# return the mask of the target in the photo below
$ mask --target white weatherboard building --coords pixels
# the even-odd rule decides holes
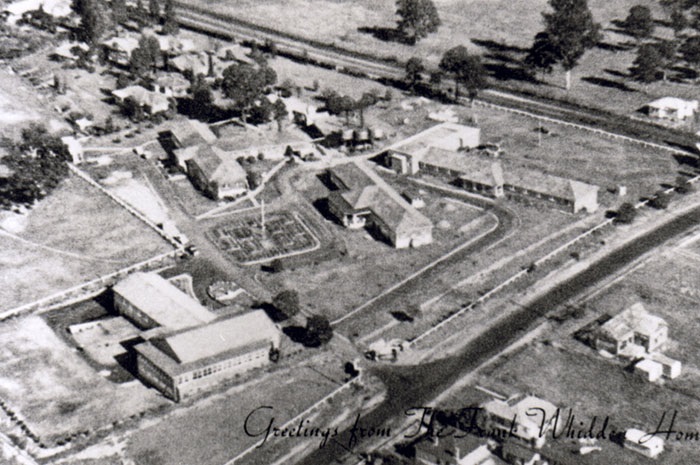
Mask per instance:
[[[651,435],[639,429],[630,429],[625,432],[624,447],[637,452],[650,458],[656,458],[664,449],[664,440],[660,437]]]
[[[663,119],[683,120],[692,117],[698,110],[699,101],[695,100],[686,100],[674,97],[663,97],[647,104],[648,112],[651,117]]]

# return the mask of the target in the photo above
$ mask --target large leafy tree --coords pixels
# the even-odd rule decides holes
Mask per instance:
[[[127,21],[129,16],[128,13],[126,2],[125,0],[111,0],[112,18],[115,24],[121,24]]]
[[[436,32],[441,23],[437,10],[432,0],[397,0],[397,14],[400,18],[398,22],[398,30],[408,42],[413,44],[431,33]]]
[[[77,0],[73,5],[73,7],[80,17],[79,35],[84,42],[94,45],[98,43],[110,26],[110,15],[102,0]]]
[[[163,29],[164,34],[177,34],[179,31],[179,26],[174,8],[173,0],[166,0],[164,5],[163,14],[164,18]]]
[[[479,90],[485,88],[487,84],[486,77],[486,72],[481,62],[480,57],[469,54],[468,50],[463,46],[457,46],[445,52],[439,64],[439,68],[453,77],[455,84],[455,99],[459,99],[459,87],[461,83],[467,90],[470,101],[475,98]]]
[[[630,8],[629,13],[624,22],[624,30],[630,35],[634,37],[638,40],[648,38],[653,34],[655,27],[654,20],[650,10],[647,6],[641,5],[635,5]]]
[[[273,70],[267,67],[257,67],[246,64],[233,64],[226,68],[223,73],[222,84],[222,90],[225,96],[233,101],[235,105],[239,107],[244,124],[246,121],[247,115],[257,100],[262,97],[265,89],[275,83],[276,79],[276,75]]]
[[[558,53],[547,32],[540,32],[535,37],[534,42],[527,55],[525,58],[525,64],[532,69],[541,71],[542,75],[551,73],[558,59]]]
[[[332,339],[333,335],[333,329],[327,317],[320,315],[312,315],[307,318],[306,330],[305,345],[315,347],[324,345]]]
[[[556,58],[566,72],[566,90],[571,88],[571,71],[577,64],[586,51],[596,45],[600,39],[600,25],[594,22],[592,15],[586,0],[548,0],[552,11],[543,13],[545,27],[544,31],[547,35],[548,44],[556,53]]]
[[[658,48],[653,44],[642,44],[638,50],[637,56],[630,71],[633,78],[644,83],[649,83],[658,80],[660,75],[660,69],[662,65],[662,58]]]
[[[684,60],[697,72],[698,68],[700,68],[700,36],[692,36],[687,39],[680,47],[680,52]]]
[[[415,57],[411,57],[407,62],[405,66],[406,80],[411,90],[415,90],[416,85],[420,82],[422,78],[422,74],[425,70],[425,67],[421,58]]]
[[[135,76],[142,77],[155,70],[159,62],[162,53],[160,47],[158,40],[154,37],[149,35],[142,35],[139,41],[139,46],[132,51],[130,58],[130,70]]]

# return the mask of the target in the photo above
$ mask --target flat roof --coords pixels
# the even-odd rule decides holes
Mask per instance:
[[[430,147],[442,147],[456,143],[465,142],[474,137],[479,138],[481,130],[477,127],[468,126],[456,123],[444,122],[431,127],[391,146],[390,149],[404,152],[411,153]]]
[[[156,273],[135,272],[120,282],[113,287],[113,291],[121,296],[160,325],[172,329],[178,329],[195,326],[214,320],[216,316],[193,298],[183,292]]]

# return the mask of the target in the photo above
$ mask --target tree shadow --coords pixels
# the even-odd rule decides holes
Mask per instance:
[[[278,323],[287,320],[288,316],[283,312],[278,309],[270,303],[262,303],[257,306],[257,308],[264,310],[269,317],[275,322]]]
[[[508,45],[491,40],[486,40],[482,39],[472,38],[471,42],[478,46],[483,47],[487,49],[492,52],[509,53],[519,53],[523,54],[527,53],[529,49],[512,45]]]
[[[596,47],[600,49],[617,53],[618,52],[629,51],[632,47],[627,44],[615,44],[601,41],[596,44]]]
[[[669,69],[675,73],[674,79],[679,79],[683,81],[688,80],[694,80],[698,78],[698,72],[691,68],[683,66],[675,66]]]
[[[634,92],[634,90],[623,83],[603,78],[590,76],[586,77],[583,77],[582,80],[602,87],[612,88],[626,92]]]
[[[534,83],[540,82],[532,75],[532,73],[521,66],[511,66],[504,64],[494,63],[484,64],[484,66],[495,80],[506,81],[511,80]]]
[[[368,27],[366,26],[357,28],[358,32],[368,34],[379,40],[386,42],[394,42],[404,44],[415,45],[415,40],[412,40],[404,35],[398,28],[394,28],[375,26]]]
[[[603,69],[604,72],[613,76],[626,79],[630,77],[628,73],[625,73],[618,70],[610,69]]]
[[[673,157],[679,165],[682,165],[696,168],[698,165],[698,158],[683,154],[675,153]],[[679,174],[694,176],[694,173],[687,173],[679,170]]]

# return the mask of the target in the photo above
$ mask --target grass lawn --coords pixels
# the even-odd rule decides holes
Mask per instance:
[[[94,433],[96,429],[108,426],[113,422],[168,403],[153,390],[148,390],[140,383],[115,384],[105,379],[62,340],[53,331],[40,317],[31,316],[23,318],[10,320],[0,325],[0,340],[4,341],[0,355],[0,397],[23,418],[31,430],[47,443],[81,431]]]
[[[170,246],[159,235],[114,202],[78,177],[70,175],[54,192],[35,206],[26,216],[20,217],[7,213],[1,225],[6,229],[10,228],[21,240],[0,235],[0,280],[3,284],[0,290],[0,308],[7,309],[35,300],[170,250]]]

